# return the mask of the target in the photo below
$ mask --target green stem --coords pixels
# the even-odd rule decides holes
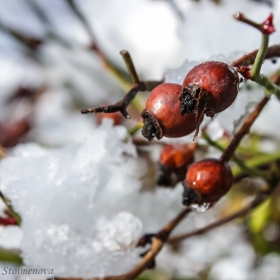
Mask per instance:
[[[245,163],[248,168],[254,168],[259,167],[274,161],[280,159],[280,150],[279,152],[271,154],[267,154],[252,158],[246,161]],[[233,174],[235,177],[244,173],[244,170],[238,166],[237,166],[233,168],[232,169]]]
[[[252,167],[250,167],[246,164],[234,154],[232,158],[235,163],[239,166],[240,170],[242,170],[246,171],[250,174],[254,176],[263,177],[265,176],[265,173]],[[204,132],[202,136],[202,138],[206,140],[208,144],[219,150],[223,152],[225,149],[222,145],[217,142],[212,140],[208,134]]]
[[[138,123],[134,126],[128,130],[128,133],[132,136],[143,127],[143,122],[140,122]]]
[[[260,73],[263,62],[268,48],[269,40],[269,35],[265,34],[262,34],[262,40],[260,48],[258,52],[253,66],[250,72],[251,77],[251,81],[252,80],[261,85],[265,88],[265,92],[267,96],[270,96],[271,94],[275,94],[279,100],[280,98],[280,87],[278,86],[274,83],[265,75],[261,75]]]
[[[261,85],[265,88],[265,92],[268,97],[272,94],[275,94],[279,100],[280,98],[280,87],[275,84],[276,83],[271,82],[269,78],[267,76],[263,75],[260,75],[254,79],[255,82]]]
[[[254,80],[258,77],[259,77],[261,68],[266,54],[269,42],[269,35],[263,34],[262,35],[262,40],[260,48],[258,52],[253,66],[250,73],[251,75],[251,79]]]

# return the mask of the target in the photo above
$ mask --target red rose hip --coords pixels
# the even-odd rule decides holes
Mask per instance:
[[[194,162],[194,154],[196,147],[196,142],[191,144],[165,145],[161,153],[160,158],[158,165],[157,184],[160,186],[174,186],[173,181],[176,183],[183,180],[185,176],[187,168],[190,164]],[[176,180],[171,179],[176,176]]]
[[[179,98],[181,86],[177,84],[165,83],[157,87],[150,93],[146,102],[146,109],[142,112],[142,116],[144,124],[142,131],[143,136],[150,141],[155,137],[160,140],[164,136],[173,138],[176,137],[181,137],[189,134],[193,132],[196,128],[196,118],[194,114],[184,114],[184,117],[180,113],[180,103]]]
[[[181,115],[195,113],[199,119],[203,113],[211,117],[215,114],[225,110],[233,103],[238,93],[239,79],[237,71],[232,67],[225,63],[216,61],[209,61],[198,65],[189,72],[185,78],[182,87],[180,97],[181,104],[180,109]]]
[[[230,166],[229,167],[228,163],[217,159],[210,158],[195,163],[190,166],[187,172],[185,179],[183,183],[184,188],[183,199],[183,204],[188,206],[194,204],[212,203],[216,202],[229,191],[232,185],[233,181],[233,177]]]

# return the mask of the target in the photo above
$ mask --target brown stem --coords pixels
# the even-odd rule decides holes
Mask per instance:
[[[249,19],[242,13],[239,13],[239,12],[235,14],[234,17],[235,19],[239,21],[247,24],[257,29],[262,32],[261,28],[261,24],[259,24]]]
[[[259,115],[262,110],[267,103],[269,99],[268,97],[264,97],[254,110],[253,112],[249,114],[249,115],[241,127],[234,136],[234,137],[227,148],[226,149],[221,156],[220,160],[226,162],[230,160],[243,137],[247,134],[248,134],[251,127],[254,122]]]
[[[174,228],[180,223],[183,219],[191,210],[190,208],[186,208],[160,231],[153,237],[150,250],[146,253],[139,263],[130,271],[129,272],[122,275],[114,276],[110,276],[99,278],[90,278],[90,280],[131,280],[136,278],[137,277],[150,265],[161,250],[165,242]],[[55,278],[55,280],[73,280],[73,278]],[[75,277],[75,280],[82,280],[80,279],[76,279]]]
[[[121,54],[123,58],[129,73],[132,79],[133,83],[130,90],[129,91],[123,98],[116,103],[115,104],[104,107],[92,108],[82,109],[81,112],[82,114],[93,113],[97,113],[102,112],[107,113],[120,112],[126,119],[130,118],[128,113],[126,109],[131,102],[139,91],[144,91],[148,90],[148,91],[152,90],[157,86],[163,83],[163,81],[140,81],[139,79],[135,68],[131,57],[128,51],[124,50],[123,50],[119,53]]]
[[[253,65],[258,52],[258,50],[256,50],[246,55],[231,63],[231,66],[235,67],[248,66]],[[280,56],[280,45],[274,45],[270,47],[268,47],[267,52],[265,56],[265,59],[268,59],[278,57]]]
[[[124,50],[120,51],[120,55],[121,54],[123,58],[129,73],[132,79],[133,83],[139,84],[140,82],[138,75],[134,66],[134,64],[130,55],[128,51],[127,50]]]
[[[131,102],[139,91],[142,92],[149,90],[149,91],[153,89],[157,86],[163,83],[163,81],[147,81],[143,82],[140,82],[136,84],[133,84],[130,90],[129,91],[122,99],[115,103],[115,104],[103,107],[91,108],[82,109],[81,112],[82,114],[93,113],[97,113],[101,112],[108,113],[119,112],[127,119],[131,118],[130,117],[126,109]]]
[[[273,14],[271,13],[264,22],[260,23],[257,23],[247,18],[244,14],[240,13],[236,13],[234,16],[235,19],[253,27],[260,31],[261,33],[265,35],[269,35],[275,32],[275,28],[273,24]]]

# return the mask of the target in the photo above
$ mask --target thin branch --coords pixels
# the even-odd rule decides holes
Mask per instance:
[[[257,207],[259,205],[269,196],[269,192],[262,192],[257,195],[255,199],[245,207],[242,209],[226,217],[206,226],[200,229],[196,230],[193,231],[186,234],[179,235],[169,239],[168,242],[170,244],[175,244],[190,237],[198,235],[201,235],[209,231],[227,223],[239,217],[241,217],[247,214],[253,209]]]
[[[252,52],[243,56],[237,60],[231,63],[231,66],[235,67],[248,66],[253,65],[257,55],[258,51],[259,50],[256,50]],[[277,57],[280,57],[280,45],[275,45],[268,47],[265,57],[265,59],[269,59]]]
[[[132,79],[133,83],[140,83],[140,81],[137,73],[133,62],[131,57],[128,51],[127,50],[123,50],[119,52],[122,56],[127,68],[130,75]]]
[[[96,53],[102,61],[104,65],[105,68],[110,72],[119,80],[121,84],[125,85],[127,87],[129,84],[127,80],[120,74],[120,72],[107,57],[99,46],[95,37],[93,29],[87,19],[81,11],[78,6],[75,2],[74,0],[65,0],[65,1],[71,9],[72,11],[75,15],[80,21],[87,33],[89,37],[90,41],[90,49]]]
[[[230,159],[233,155],[240,142],[245,135],[248,134],[251,127],[254,122],[259,115],[262,110],[269,100],[269,98],[268,97],[264,97],[254,110],[253,112],[249,114],[249,115],[241,127],[234,136],[234,137],[227,148],[226,148],[221,157],[221,161],[229,161]]]
[[[102,112],[107,113],[120,112],[126,119],[130,118],[128,113],[126,109],[135,97],[139,91],[141,92],[154,89],[157,86],[163,83],[163,81],[140,81],[139,79],[129,52],[123,49],[120,53],[122,56],[124,60],[127,67],[128,71],[131,76],[133,83],[128,93],[120,100],[116,103],[115,104],[103,107],[93,108],[82,109],[81,112],[82,114],[93,113],[97,113]]]
[[[4,195],[0,190],[0,197],[4,203],[7,208],[9,214],[13,217],[17,224],[18,225],[22,224],[21,223],[21,218],[14,210],[11,203]]]
[[[53,25],[51,21],[45,12],[40,6],[36,0],[24,0],[28,6],[31,11],[36,14],[38,18],[42,23],[44,27],[46,30],[46,39],[51,39],[58,43],[62,46],[68,49],[71,49],[72,47],[71,43],[66,39],[55,31]]]

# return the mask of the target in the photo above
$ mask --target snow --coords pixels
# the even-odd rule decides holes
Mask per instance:
[[[112,274],[124,272],[133,266],[138,259],[138,254],[132,251],[133,246],[140,236],[142,229],[142,223],[138,218],[122,209],[122,204],[130,193],[139,191],[140,182],[127,174],[122,154],[125,153],[131,156],[136,156],[135,148],[129,143],[125,144],[121,140],[124,134],[123,128],[113,128],[111,122],[107,121],[97,128],[93,134],[82,143],[70,146],[60,150],[52,150],[41,147],[34,143],[16,146],[12,155],[1,162],[1,182],[2,190],[7,197],[12,200],[15,210],[19,212],[22,218],[22,255],[27,266],[32,267],[53,268],[57,276],[87,277],[94,276],[102,276],[106,273]]]

